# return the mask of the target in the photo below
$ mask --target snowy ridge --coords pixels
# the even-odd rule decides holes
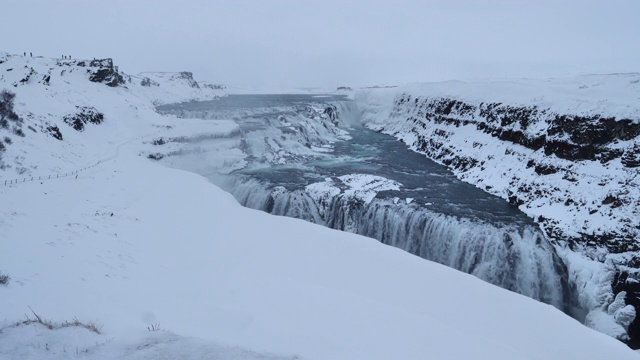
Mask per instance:
[[[62,76],[56,60],[2,55],[0,87],[16,91],[16,112],[24,119],[25,137],[10,135],[13,141],[2,155],[2,177],[81,168],[103,158],[109,159],[73,178],[0,187],[0,272],[12,277],[7,285],[0,285],[0,358],[7,359],[105,359],[200,358],[204,356],[234,359],[451,359],[474,358],[497,359],[547,359],[551,358],[636,359],[637,355],[618,341],[587,328],[552,307],[490,285],[462,273],[353,234],[338,232],[294,219],[273,216],[241,207],[231,196],[198,175],[169,168],[147,158],[159,146],[174,146],[177,142],[154,146],[155,139],[196,138],[218,136],[225,156],[238,156],[235,122],[222,120],[203,124],[156,114],[151,98],[141,86],[114,86],[90,81],[86,67],[69,64]],[[37,314],[58,324],[76,318],[82,322],[96,321],[101,326],[99,335],[77,325],[50,330],[38,323],[24,324],[30,306]],[[76,114],[78,107],[91,107],[105,115],[102,124],[87,123],[79,132],[63,121],[65,115]],[[52,68],[49,85],[40,84],[33,76],[23,84],[13,87],[31,67],[42,76]],[[63,137],[60,141],[45,130],[56,125]],[[192,90],[184,88],[177,98],[191,97]],[[455,294],[463,292],[473,294],[473,301]]]
[[[638,104],[640,97],[640,73],[623,73],[621,74],[589,75],[567,78],[499,80],[490,80],[470,82],[460,81],[450,81],[434,83],[416,83],[389,90],[396,93],[407,93],[417,96],[452,98],[474,103],[481,102],[500,102],[516,105],[528,105],[550,110],[557,113],[580,115],[593,115],[597,114],[631,119],[640,123],[640,108]],[[380,91],[374,88],[370,91]]]
[[[136,91],[151,100],[155,106],[169,103],[193,101],[200,100],[213,100],[226,94],[224,86],[208,83],[199,84],[193,77],[193,73],[184,71],[185,72],[144,72],[130,77],[130,83],[140,84],[142,88]]]
[[[468,83],[454,82],[409,85],[398,89],[370,90],[359,92],[357,100],[367,126],[394,136],[406,143],[410,148],[450,167],[459,178],[508,200],[535,219],[554,241],[559,252],[563,254],[570,272],[570,277],[579,290],[580,306],[591,310],[586,323],[619,338],[626,339],[630,323],[629,317],[607,310],[623,288],[636,284],[630,279],[618,287],[614,280],[622,273],[637,278],[637,254],[640,223],[640,177],[634,163],[627,160],[638,155],[640,111],[640,74],[616,74],[612,75],[593,75],[567,79],[505,81]],[[627,296],[627,312],[637,300]],[[573,256],[574,251],[583,256]]]

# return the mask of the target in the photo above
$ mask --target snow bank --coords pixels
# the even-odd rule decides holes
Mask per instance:
[[[12,332],[17,331],[31,356],[47,354],[42,342],[57,350],[88,346],[84,336],[104,346],[90,350],[94,358],[109,358],[111,353],[144,351],[151,324],[191,340],[197,339],[289,357],[345,359],[434,358],[540,359],[553,358],[631,359],[637,356],[620,342],[585,327],[554,308],[484,283],[473,277],[421,259],[367,238],[335,231],[290,218],[278,217],[240,207],[233,198],[197,175],[159,166],[136,156],[133,145],[122,150],[121,156],[77,178],[45,183],[28,183],[1,189],[3,204],[0,254],[15,254],[2,257],[2,267],[14,278],[8,287],[2,288],[1,307],[6,327],[29,311],[28,306],[57,322],[72,318],[96,320],[103,325],[102,335],[52,335],[46,329],[3,328],[1,348],[11,347]],[[167,345],[167,350],[181,355],[185,348]],[[464,297],[448,295],[462,292],[473,294],[473,302]]]

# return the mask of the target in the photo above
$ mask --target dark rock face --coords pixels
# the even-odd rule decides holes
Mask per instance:
[[[535,172],[540,175],[546,175],[558,173],[559,169],[551,165],[541,164],[536,164],[534,167]]]
[[[94,82],[103,83],[111,87],[115,87],[121,84],[124,84],[124,78],[120,74],[115,71],[111,69],[99,69],[92,73],[90,77],[90,81]]]
[[[217,84],[203,83],[201,87],[206,88],[214,90],[222,90],[226,89],[226,86],[222,84]]]
[[[637,315],[640,308],[640,282],[632,277],[627,271],[620,271],[615,276],[614,281],[612,286],[613,288],[614,295],[616,295],[623,291],[625,291],[627,295],[625,298],[625,305],[631,305],[635,308]],[[630,340],[626,343],[633,349],[640,349],[640,317],[638,315],[629,326],[628,333]],[[640,261],[640,258],[635,257],[635,261]],[[640,267],[640,264],[636,264],[637,267]]]
[[[598,115],[590,117],[556,115],[547,131],[550,140],[545,146],[545,153],[549,155],[554,154],[561,158],[572,160],[598,160],[604,163],[621,156],[624,151],[610,149],[605,146],[619,140],[630,140],[640,135],[640,123],[634,123],[628,119],[603,118]]]
[[[160,85],[156,82],[147,77],[144,77],[141,81],[141,86],[149,87],[154,86],[158,86]]]
[[[337,124],[338,120],[338,111],[336,106],[334,105],[327,105],[324,110],[323,113],[324,114],[333,122],[331,123]]]
[[[640,123],[635,123],[629,119],[606,118],[596,115],[589,117],[556,114],[548,110],[532,106],[513,106],[500,103],[480,103],[479,105],[469,104],[459,100],[442,98],[430,99],[413,98],[409,95],[403,95],[395,101],[397,106],[411,101],[423,111],[418,111],[418,117],[423,114],[424,118],[437,124],[446,123],[458,127],[462,124],[475,124],[477,129],[500,139],[521,145],[534,150],[544,148],[546,155],[554,155],[566,160],[598,160],[604,163],[623,156],[623,151],[606,147],[618,140],[624,141],[632,139],[640,135]],[[545,132],[528,131],[533,121],[549,124]],[[640,150],[635,154],[640,154]]]
[[[58,127],[59,126],[48,126],[46,129],[47,131],[50,135],[58,140],[62,141],[63,139],[63,137]]]
[[[33,76],[37,74],[37,72],[32,68],[30,68],[30,70],[28,74],[18,82],[14,83],[13,86],[16,87],[19,85],[23,85],[28,83]]]
[[[640,143],[635,143],[633,147],[625,150],[621,160],[622,163],[625,167],[632,168],[640,167]]]
[[[153,154],[148,154],[147,158],[154,160],[161,160],[163,157],[164,159],[164,155],[160,153],[151,153]]]
[[[567,134],[574,143],[582,145],[605,145],[617,139],[624,140],[630,140],[640,134],[640,124],[636,124],[628,119],[617,120],[614,118],[603,118],[598,115],[588,117],[557,115],[552,122],[548,132],[549,135],[562,135]]]
[[[98,125],[104,121],[104,115],[92,107],[84,107],[76,106],[78,112],[64,116],[63,121],[78,131],[83,131],[85,124],[90,123]]]
[[[185,79],[190,87],[195,88],[200,88],[200,86],[197,81],[193,78],[193,73],[191,72],[184,71],[179,73],[180,78]]]
[[[77,65],[83,67],[88,66],[87,72],[90,74],[89,80],[93,82],[102,83],[106,84],[107,86],[114,87],[125,83],[124,77],[118,72],[117,67],[114,66],[112,59],[108,58],[109,59],[95,59],[89,62],[83,61],[78,62]]]

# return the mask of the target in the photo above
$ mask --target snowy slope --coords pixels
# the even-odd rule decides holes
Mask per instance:
[[[0,271],[12,278],[7,286],[0,286],[0,359],[88,358],[92,359],[213,358],[246,359],[540,359],[563,358],[590,359],[634,359],[638,356],[620,342],[585,327],[554,308],[488,284],[473,277],[421,259],[368,238],[332,230],[290,218],[276,217],[241,207],[233,198],[198,175],[162,166],[146,158],[159,137],[227,136],[236,130],[234,122],[222,120],[200,123],[156,115],[150,99],[137,88],[89,82],[84,71],[75,70],[47,86],[30,82],[13,88],[13,80],[4,76],[0,85],[17,92],[16,110],[35,131],[9,145],[2,158],[7,165],[1,176],[12,177],[19,161],[29,175],[78,169],[102,160],[98,165],[79,172],[75,177],[19,183],[0,187]],[[104,113],[104,123],[88,125],[79,133],[60,119],[77,105],[91,106]],[[22,69],[25,62],[39,72],[56,66],[54,60],[10,57],[10,67]],[[43,124],[58,125],[64,140],[57,140],[41,130]],[[61,326],[76,319],[83,324],[97,323],[100,335],[79,326]],[[233,145],[222,141],[220,151],[240,157]],[[53,330],[35,322],[31,309],[50,323]]]
[[[571,279],[578,291],[580,307],[591,310],[586,323],[619,338],[625,338],[630,315],[617,315],[609,308],[621,291],[623,300],[636,283],[632,279],[625,281],[620,275],[638,278],[637,254],[640,223],[640,170],[627,161],[640,153],[640,74],[615,74],[611,75],[594,75],[564,79],[469,82],[450,82],[427,84],[412,84],[396,89],[365,90],[358,94],[357,102],[369,127],[397,137],[414,150],[450,167],[459,178],[511,202],[540,223],[541,227],[555,242],[569,268]],[[626,304],[637,303],[632,297],[626,297]]]
[[[16,136],[8,130],[0,129],[0,135],[11,137],[13,144],[7,145],[4,153],[0,152],[0,167],[5,170],[0,175],[0,179],[4,180],[72,171],[90,164],[110,155],[116,145],[126,140],[133,140],[143,134],[156,132],[168,122],[155,113],[154,104],[190,100],[208,100],[220,95],[219,90],[189,86],[190,82],[181,77],[156,78],[156,86],[141,86],[140,78],[119,73],[123,82],[113,88],[102,83],[89,81],[93,73],[103,70],[118,71],[108,66],[90,66],[91,60],[63,60],[38,57],[34,58],[0,53],[0,90],[7,89],[17,94],[15,101],[16,112],[24,121],[22,127],[25,137]],[[104,114],[104,122],[99,125],[86,124],[82,132],[77,131],[65,122],[63,118],[80,114],[83,108],[92,108],[97,112]],[[62,140],[54,140],[55,131],[50,130],[56,128]],[[106,132],[113,136],[103,136]]]
[[[54,352],[64,359],[63,348],[73,357],[76,346],[88,350],[92,358],[138,357],[147,342],[178,355],[190,355],[184,345],[197,339],[294,358],[327,359],[409,359],[426,358],[547,359],[552,358],[631,359],[637,356],[616,340],[590,330],[553,308],[482,282],[473,277],[421,259],[366,238],[331,230],[289,218],[277,217],[240,207],[234,199],[198,176],[153,164],[136,156],[135,147],[124,147],[119,157],[78,177],[43,183],[28,183],[2,189],[3,205],[1,254],[22,254],[26,256],[3,256],[2,266],[14,279],[2,292],[1,309],[6,326],[23,319],[31,306],[35,311],[58,322],[76,317],[82,321],[97,321],[102,327],[102,335],[87,334],[83,328],[69,334],[31,326],[5,327],[1,332],[0,355],[27,354],[36,358]],[[173,342],[174,335],[148,333],[147,327],[157,323],[163,329],[186,338]],[[461,292],[473,294],[473,300],[455,295]],[[19,333],[20,342],[5,341]]]

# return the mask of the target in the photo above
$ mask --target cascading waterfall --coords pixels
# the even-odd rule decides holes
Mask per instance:
[[[314,223],[326,225],[313,200],[306,194],[302,191],[290,192],[281,186],[276,186],[269,190],[259,181],[252,179],[248,179],[245,181],[240,180],[230,181],[234,185],[225,189],[232,193],[239,203],[246,207],[264,211],[276,215],[294,217]]]
[[[458,187],[435,167],[422,162],[428,160],[383,135],[376,136],[361,127],[359,110],[353,101],[333,99],[330,104],[304,97],[293,96],[293,101],[273,98],[229,98],[227,103],[189,104],[164,108],[163,112],[182,116],[209,119],[235,119],[241,131],[242,150],[252,162],[248,169],[214,178],[207,174],[217,184],[234,195],[241,205],[277,215],[293,217],[337,229],[367,236],[429,260],[437,262],[473,275],[488,282],[549,304],[564,311],[570,310],[574,304],[573,288],[568,285],[567,269],[546,237],[524,215],[502,209],[484,194],[470,193],[481,190]],[[341,176],[358,172],[396,181],[403,185],[396,198],[382,194],[366,201],[345,191],[346,184],[336,180]],[[452,194],[469,194],[486,202],[481,204],[437,194],[442,189],[451,189]],[[327,192],[311,190],[307,186],[328,179],[334,187]],[[421,197],[420,202],[398,201],[399,197],[409,198],[414,196]],[[434,195],[436,207],[427,204]],[[345,130],[347,124],[353,127],[348,134]],[[462,206],[464,211],[457,210],[456,206]]]
[[[426,259],[440,263],[473,275],[488,282],[565,310],[570,306],[571,301],[566,268],[550,243],[539,230],[533,227],[499,226],[436,213],[412,204],[397,204],[390,200],[376,199],[368,204],[349,196],[337,195],[327,201],[314,200],[305,190],[291,190],[249,178],[235,178],[228,188],[242,205],[277,215],[293,217],[320,224],[336,229],[368,236]]]
[[[568,296],[567,272],[551,245],[537,229],[528,227],[519,230],[516,226],[499,227],[435,213],[409,205],[396,205],[387,201],[375,201],[364,208],[357,207],[350,210],[355,213],[349,217],[349,221],[354,223],[355,232],[360,234],[378,239],[382,242],[402,249],[426,259],[438,262],[473,275],[488,282],[555,306],[564,310]],[[337,199],[335,207],[345,208],[342,199]],[[345,216],[336,211],[332,215]]]

